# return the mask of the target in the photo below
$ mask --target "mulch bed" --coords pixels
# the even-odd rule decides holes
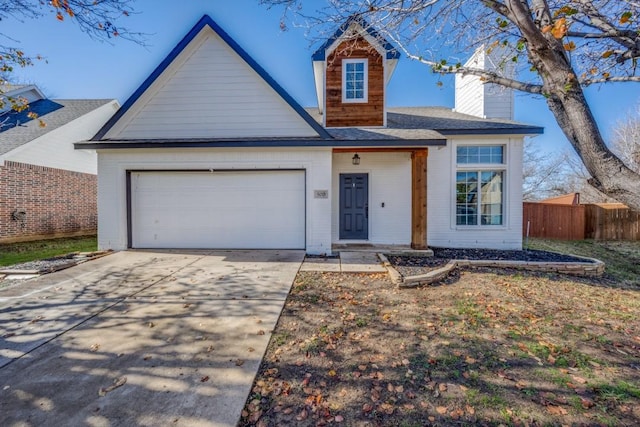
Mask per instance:
[[[536,250],[507,250],[473,249],[431,248],[434,252],[434,257],[410,256],[402,256],[386,255],[389,261],[399,273],[405,276],[411,276],[423,274],[442,267],[448,263],[451,259],[468,260],[500,260],[517,261],[540,262],[585,262],[585,259],[567,255],[552,252]]]

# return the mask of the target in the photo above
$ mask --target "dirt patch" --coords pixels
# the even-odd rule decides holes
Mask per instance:
[[[491,425],[640,425],[640,291],[602,287],[597,281],[548,275],[484,271],[463,271],[443,286],[399,290],[382,274],[300,273],[290,294],[245,407],[240,425],[294,425],[311,426],[333,424],[358,426]]]

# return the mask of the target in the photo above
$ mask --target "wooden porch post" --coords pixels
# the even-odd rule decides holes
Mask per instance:
[[[414,249],[427,249],[427,163],[428,149],[412,151],[411,159],[412,161],[412,204],[411,208],[412,216],[412,230],[411,247]]]

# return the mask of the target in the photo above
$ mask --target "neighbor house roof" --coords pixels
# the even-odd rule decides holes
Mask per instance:
[[[85,99],[63,100],[52,100],[44,99],[31,103],[28,110],[21,112],[10,111],[0,115],[0,155],[5,154],[78,118],[113,100],[107,99]],[[39,117],[46,125],[45,127],[40,126],[39,120],[29,119],[26,114],[30,111],[38,113]]]

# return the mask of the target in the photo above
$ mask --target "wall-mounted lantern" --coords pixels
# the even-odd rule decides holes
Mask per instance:
[[[360,158],[358,154],[356,152],[352,158],[352,164],[355,165],[359,165],[360,163]]]

